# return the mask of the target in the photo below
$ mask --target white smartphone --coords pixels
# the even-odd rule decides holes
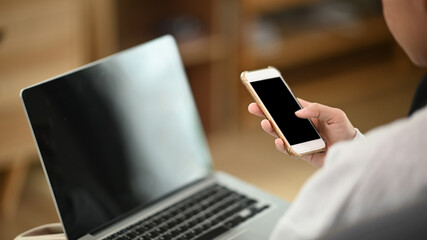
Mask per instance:
[[[271,66],[267,68],[253,71],[246,71],[242,72],[241,77],[242,82],[246,87],[261,109],[268,120],[269,120],[278,136],[282,139],[289,154],[298,157],[324,151],[325,149],[325,143],[317,130],[310,120],[298,118],[294,113],[301,108],[301,106],[282,77],[279,71]]]

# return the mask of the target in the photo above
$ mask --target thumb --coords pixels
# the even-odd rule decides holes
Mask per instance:
[[[311,103],[307,105],[302,109],[295,112],[296,116],[300,118],[316,118],[320,120],[321,121],[328,123],[333,123],[335,118],[339,116],[340,116],[341,112],[343,112],[339,109],[326,106],[321,104],[315,103]]]

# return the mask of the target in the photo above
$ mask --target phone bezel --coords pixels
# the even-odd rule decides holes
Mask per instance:
[[[251,71],[246,71],[242,73],[241,78],[244,84],[248,89],[251,94],[254,98],[257,103],[260,107],[264,114],[270,122],[278,135],[284,142],[289,154],[298,157],[324,151],[326,145],[324,141],[316,128],[313,124],[310,119],[308,119],[314,129],[317,133],[319,137],[318,139],[314,139],[306,142],[290,145],[286,138],[272,117],[254,89],[250,83],[258,81],[266,80],[279,77],[283,82],[290,92],[292,96],[299,106],[302,108],[299,102],[296,98],[286,82],[279,71],[272,67],[268,67],[268,68]]]

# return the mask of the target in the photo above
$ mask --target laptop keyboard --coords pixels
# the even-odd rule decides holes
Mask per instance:
[[[215,184],[177,203],[172,206],[115,233],[103,239],[106,240],[149,240],[153,239],[158,240],[196,240],[213,239],[218,236],[254,216],[270,206],[266,204],[260,204],[255,200],[220,185]]]

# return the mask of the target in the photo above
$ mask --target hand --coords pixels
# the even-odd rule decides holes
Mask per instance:
[[[340,141],[353,139],[356,133],[355,129],[343,111],[337,108],[330,107],[316,103],[311,103],[301,99],[298,99],[303,108],[295,113],[298,117],[311,120],[325,141],[326,145],[326,152],[318,153],[301,157],[316,167],[322,167],[323,165],[325,156],[329,148],[334,144]],[[261,121],[261,126],[266,132],[275,137],[275,144],[277,149],[282,152],[288,154],[282,139],[279,138],[268,120],[265,119]],[[265,118],[264,114],[256,103],[251,103],[248,108],[249,112],[260,117]]]

